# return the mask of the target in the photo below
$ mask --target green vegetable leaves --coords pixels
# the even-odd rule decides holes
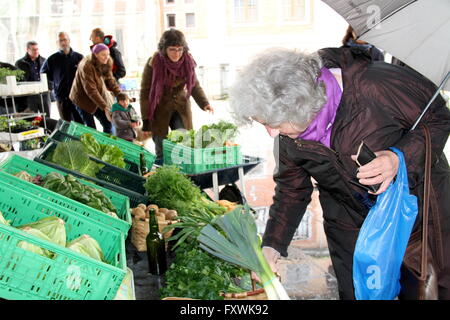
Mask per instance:
[[[104,261],[103,253],[97,241],[89,236],[87,235],[83,235],[67,244],[67,248],[86,256],[87,256],[99,261]]]
[[[117,146],[111,145],[105,145],[99,144],[92,134],[83,134],[80,138],[81,143],[83,144],[89,154],[94,157],[98,159],[120,168],[125,168],[124,153]]]
[[[175,130],[170,132],[167,138],[169,141],[189,147],[194,148],[206,148],[223,147],[227,141],[233,140],[238,135],[238,128],[233,124],[225,121],[221,121],[216,124],[202,126],[200,130],[197,131],[193,130],[185,131],[187,130]]]
[[[58,143],[51,157],[51,162],[59,165],[63,167],[86,175],[91,177],[95,177],[98,172],[100,171],[103,166],[98,164],[90,159],[83,144],[78,141],[71,141],[63,143]]]
[[[102,191],[80,183],[76,178],[70,175],[64,176],[56,172],[52,172],[43,179],[42,187],[43,187],[57,193],[101,211],[116,218],[117,218],[117,210],[110,200]]]
[[[198,240],[202,249],[211,254],[225,261],[255,272],[259,277],[263,284],[269,299],[289,299],[288,295],[275,276],[263,255],[260,245],[255,222],[253,217],[247,205],[244,210],[240,207],[225,215],[217,217],[213,222],[202,229]]]
[[[166,284],[160,291],[161,297],[187,297],[195,299],[210,300],[224,300],[220,295],[220,292],[233,293],[242,292],[246,290],[240,288],[234,283],[234,279],[244,276],[247,273],[242,269],[222,261],[191,245],[183,244],[177,251],[176,257],[171,266],[165,274]]]

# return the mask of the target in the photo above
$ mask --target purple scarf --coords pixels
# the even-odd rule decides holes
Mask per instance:
[[[152,83],[149,98],[149,120],[152,121],[154,117],[155,110],[161,99],[165,89],[171,89],[177,77],[186,81],[187,96],[188,100],[195,85],[196,78],[195,71],[196,64],[190,53],[185,53],[178,62],[173,62],[159,52],[153,56],[152,65],[153,69],[152,76]]]
[[[331,144],[331,136],[332,128],[336,115],[342,96],[342,91],[337,80],[327,68],[321,68],[321,75],[317,81],[323,81],[326,87],[327,102],[309,126],[299,137],[301,139],[321,142],[321,143],[330,148]]]

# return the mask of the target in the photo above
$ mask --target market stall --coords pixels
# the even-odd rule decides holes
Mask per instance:
[[[171,157],[165,157],[165,165],[160,167],[152,166],[155,156],[140,146],[93,130],[75,123],[60,122],[56,131],[47,141],[45,147],[32,160],[11,153],[0,162],[0,252],[3,274],[0,274],[0,299],[119,299],[170,299],[177,297],[196,299],[265,298],[275,292],[258,286],[250,279],[250,270],[263,272],[263,279],[269,276],[259,260],[260,248],[252,211],[224,199],[211,199],[203,190],[214,186],[216,193],[219,185],[235,182],[260,163],[261,159],[242,156],[239,146],[231,144],[232,135],[221,135],[210,149],[171,140]],[[210,247],[211,241],[204,238],[222,233],[218,222],[246,226],[247,234],[230,234],[221,242],[236,251],[243,251],[243,244],[248,252],[244,259],[225,258],[218,247]],[[163,252],[150,249],[149,235],[157,236],[153,240],[163,244]],[[200,153],[200,160],[194,159],[195,169],[186,167],[188,157]],[[173,162],[175,153],[183,157],[184,161]],[[149,268],[153,260],[159,266],[155,269]],[[215,129],[223,127],[226,123],[218,123]],[[179,147],[192,149],[182,153]],[[197,139],[196,133],[190,132],[191,136]]]

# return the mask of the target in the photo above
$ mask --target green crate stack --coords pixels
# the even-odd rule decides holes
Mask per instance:
[[[164,165],[175,165],[179,167],[184,174],[197,174],[209,171],[235,166],[243,163],[243,159],[240,146],[208,148],[201,148],[195,149],[174,143],[166,139],[163,142]]]
[[[126,256],[124,235],[118,231],[105,226],[92,219],[81,215],[59,205],[40,198],[22,189],[0,182],[0,210],[6,219],[11,221],[12,226],[0,225],[0,297],[6,299],[19,300],[113,300],[126,274]],[[56,216],[64,220],[68,241],[73,240],[84,234],[88,235],[97,241],[102,249],[107,263],[101,262],[68,249],[30,235],[14,227],[38,221],[49,216]],[[22,240],[52,252],[56,255],[51,259],[23,249],[16,246]]]
[[[80,183],[97,189],[103,192],[111,201],[117,209],[117,214],[120,220],[108,216],[104,218],[104,214],[93,214],[96,216],[104,223],[115,227],[123,232],[127,233],[132,223],[130,208],[130,200],[126,196],[75,177]],[[0,170],[11,175],[24,171],[33,176],[40,175],[44,177],[53,172],[59,173],[65,176],[68,174],[37,162],[26,159],[16,155],[12,155],[0,164]],[[54,201],[60,204],[64,205],[66,198],[62,199],[59,197],[53,197]],[[51,193],[44,193],[37,189],[33,189],[37,192],[51,198]],[[12,183],[17,185],[21,182],[8,179]],[[91,214],[89,210],[84,214]],[[42,189],[45,190],[50,192],[50,190]]]
[[[45,165],[70,174],[81,179],[87,180],[110,190],[114,191],[129,197],[131,206],[135,207],[141,203],[146,204],[147,198],[145,195],[146,191],[144,186],[145,178],[136,174],[101,161],[92,157],[90,159],[103,165],[103,168],[97,173],[96,177],[91,177],[69,169],[60,166],[50,161],[49,160],[59,142],[55,141],[50,141],[41,153],[34,159],[35,161]]]
[[[138,165],[140,165],[140,154],[143,152],[146,163],[147,168],[151,169],[153,165],[157,155],[154,155],[143,147],[117,137],[112,138],[111,136],[84,125],[77,123],[72,121],[71,123],[65,122],[60,123],[59,128],[60,131],[65,133],[76,137],[80,137],[84,134],[88,133],[92,134],[97,141],[101,144],[115,145],[120,148],[125,155],[125,159]]]

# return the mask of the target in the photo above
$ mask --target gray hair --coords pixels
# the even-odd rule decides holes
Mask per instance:
[[[39,44],[35,41],[28,41],[26,45],[27,49],[29,49],[33,46],[37,45]]]
[[[323,63],[317,53],[313,54],[307,54],[296,50],[275,48],[267,50],[258,56],[240,72],[230,92],[230,103],[234,119],[240,125],[249,124],[256,118],[271,127],[276,128],[286,122],[304,126],[311,122],[326,102],[326,90],[324,85],[317,82]]]

